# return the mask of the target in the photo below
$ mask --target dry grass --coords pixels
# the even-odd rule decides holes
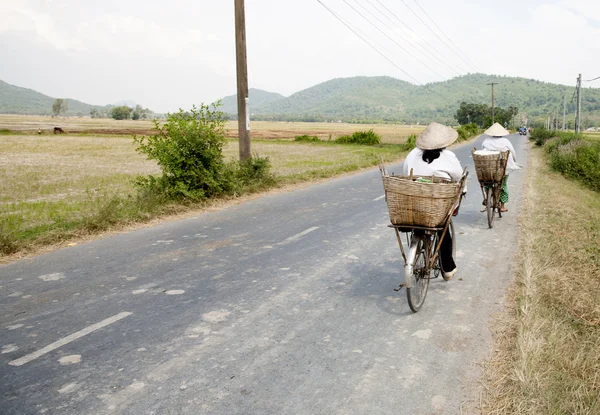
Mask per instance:
[[[18,135],[0,135],[0,255],[17,251],[35,249],[39,246],[110,229],[120,225],[148,220],[158,215],[188,210],[192,207],[171,205],[163,209],[157,200],[137,200],[132,181],[138,176],[160,172],[156,164],[137,153],[131,135],[79,135],[27,134],[22,130]],[[373,147],[327,143],[310,144],[281,140],[253,139],[252,150],[262,156],[269,156],[280,185],[316,180],[375,165],[382,155],[386,161],[399,160],[405,153],[400,146],[388,145]],[[224,152],[227,159],[238,159],[238,142],[232,139],[227,141]],[[16,117],[2,116],[2,122],[24,122],[23,118],[30,119],[27,129],[31,129],[31,123],[44,122],[41,117]],[[101,120],[86,120],[95,123],[94,128],[116,130],[115,121]],[[72,123],[86,122],[75,118]]]
[[[286,139],[293,140],[296,136],[306,134],[315,135],[324,140],[333,139],[342,135],[347,135],[359,130],[367,130],[372,129],[382,137],[382,143],[402,144],[410,134],[419,134],[425,126],[410,125],[382,124],[317,123],[289,122],[275,122],[253,121],[251,125],[251,134],[253,139]],[[45,134],[51,134],[54,127],[59,126],[69,133],[79,134],[83,133],[96,134],[126,134],[130,132],[147,133],[152,129],[153,123],[148,120],[133,120],[91,119],[87,117],[52,118],[47,116],[4,115],[0,114],[0,130],[7,130],[19,132],[35,132],[39,129],[43,130]],[[226,125],[226,135],[231,138],[237,137],[237,121],[228,121]]]
[[[513,306],[496,324],[495,333],[499,346],[486,368],[488,394],[482,409],[485,414],[600,414],[600,194],[592,192],[554,172],[547,167],[542,150],[536,149],[532,150],[527,184],[525,208],[521,221],[520,243],[521,259],[517,283],[510,295]]]

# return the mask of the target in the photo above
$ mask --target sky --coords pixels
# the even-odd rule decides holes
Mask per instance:
[[[585,80],[600,76],[600,0],[464,0],[460,2],[444,0],[320,0],[245,0],[249,87],[289,95],[333,78],[360,76],[390,76],[417,84],[441,81],[463,74],[476,72],[530,78],[573,86],[580,72]],[[236,92],[234,0],[101,0],[0,0],[0,80],[52,96],[77,99],[91,104],[104,105],[128,100],[158,112],[170,112],[213,101]],[[584,86],[600,87],[600,81]]]

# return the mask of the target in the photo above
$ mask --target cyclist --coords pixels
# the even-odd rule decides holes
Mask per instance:
[[[416,148],[411,151],[406,158],[403,167],[403,171],[404,175],[409,175],[411,168],[414,175],[425,176],[437,176],[455,181],[459,181],[462,176],[463,170],[460,163],[454,153],[445,148],[455,142],[458,137],[458,133],[453,129],[438,123],[430,123],[416,141]],[[456,274],[458,270],[452,255],[452,241],[450,233],[447,231],[440,248],[440,254],[442,265],[442,275],[444,279],[448,281]],[[466,187],[463,192],[466,193]]]
[[[501,212],[507,212],[505,205],[509,200],[508,187],[507,183],[510,172],[520,169],[516,162],[516,153],[512,144],[506,137],[511,134],[497,122],[483,133],[490,137],[485,138],[482,144],[483,149],[495,151],[510,151],[509,159],[507,161],[506,174],[500,193]],[[484,200],[483,204],[485,205],[486,201]]]

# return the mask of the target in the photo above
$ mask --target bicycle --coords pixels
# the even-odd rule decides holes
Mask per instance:
[[[484,200],[484,204],[486,207],[488,227],[493,229],[496,212],[501,219],[502,215],[500,197],[500,193],[506,179],[505,173],[506,167],[510,153],[509,151],[501,152],[497,152],[497,154],[487,155],[478,155],[473,148],[472,155],[476,171]]]
[[[382,162],[380,169],[382,175],[390,217],[392,224],[388,225],[394,229],[404,262],[405,277],[404,283],[394,290],[399,291],[402,287],[406,288],[408,304],[411,310],[416,313],[420,310],[425,300],[429,285],[429,280],[443,275],[440,252],[441,244],[448,231],[452,239],[452,250],[454,258],[456,247],[456,237],[452,217],[458,213],[464,190],[468,173],[465,168],[462,176],[458,183],[451,183],[446,179],[435,177],[428,179],[431,184],[417,183],[411,172],[408,177],[397,177],[388,175]],[[441,198],[436,198],[434,188],[436,183],[443,186],[449,186],[444,190],[438,188]],[[406,234],[408,254],[405,250],[402,241],[401,232]],[[424,223],[439,226],[419,226]]]

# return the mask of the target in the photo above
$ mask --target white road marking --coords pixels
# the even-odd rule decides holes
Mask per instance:
[[[9,362],[9,365],[16,366],[21,366],[42,356],[62,346],[72,342],[82,337],[131,315],[131,312],[122,312],[116,315],[89,326],[81,330],[50,344],[43,348],[35,352],[31,353],[13,361]]]
[[[373,201],[377,201],[381,200],[385,198],[385,195],[382,195],[374,199],[373,200]]]
[[[285,239],[284,241],[278,244],[279,245],[286,244],[290,242],[292,242],[307,234],[319,229],[319,227],[312,227],[308,229],[290,237]]]

